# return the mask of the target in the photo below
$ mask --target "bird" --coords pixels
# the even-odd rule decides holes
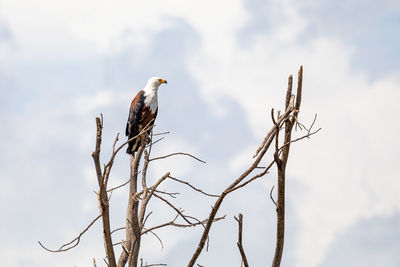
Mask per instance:
[[[129,111],[128,120],[126,126],[125,134],[128,138],[128,140],[136,136],[141,132],[144,127],[153,125],[158,112],[158,89],[161,84],[167,84],[167,81],[165,79],[158,77],[153,77],[148,80],[143,90],[139,91],[131,103]],[[144,142],[148,143],[148,135],[150,134],[151,128],[146,134],[147,136],[142,136],[128,142],[128,146],[126,152],[128,154],[135,156],[135,153],[142,144]]]

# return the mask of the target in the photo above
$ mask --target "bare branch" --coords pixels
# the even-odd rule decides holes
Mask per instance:
[[[258,148],[253,156],[253,158],[256,158],[267,143],[270,143],[270,141],[273,137],[275,133],[276,129],[274,126],[267,134],[264,139],[263,141]]]
[[[166,132],[156,133],[152,135],[155,136],[170,134],[170,132],[168,131]]]
[[[180,209],[177,208],[171,203],[167,200],[160,196],[156,194],[153,194],[154,196],[158,198],[164,202],[178,213],[182,219],[184,219],[188,224],[192,224],[191,223],[187,218],[187,216],[186,216],[182,213]]]
[[[277,125],[277,123],[275,119],[274,110],[274,108],[272,108],[271,111],[271,118],[273,122],[274,125]]]
[[[122,184],[120,185],[107,190],[107,192],[111,192],[124,186],[128,184],[129,184],[130,180],[131,179],[128,180]]]
[[[237,245],[239,249],[242,259],[243,262],[245,267],[249,267],[249,266],[246,255],[245,254],[242,241],[242,232],[243,216],[240,212],[239,214],[239,219],[235,217],[234,217],[238,223],[238,228],[239,226],[238,233],[238,240]]]
[[[100,164],[100,149],[102,136],[103,118],[96,117],[96,127],[97,125],[96,142],[95,151],[91,154],[94,161],[98,181],[99,189],[98,197],[99,209],[100,210],[103,224],[103,238],[104,240],[106,253],[111,267],[116,267],[115,256],[112,244],[113,244],[111,236],[110,226],[109,207],[109,199],[107,193],[107,184],[109,172],[112,165],[111,161],[106,165],[110,166],[104,168],[104,172],[102,175]]]
[[[40,241],[38,241],[39,245],[44,249],[50,252],[56,253],[59,252],[64,252],[69,250],[75,247],[79,244],[80,240],[80,239],[84,234],[101,216],[102,215],[98,215],[95,219],[94,218],[90,224],[75,238],[71,241],[67,243],[62,245],[59,249],[55,250],[50,249],[45,247]],[[73,244],[74,243],[76,244]]]
[[[275,205],[276,208],[277,206],[277,204],[272,195],[274,187],[273,185],[270,191],[270,195],[269,193],[270,198]]]
[[[146,222],[150,216],[153,212],[149,212],[151,213],[148,213],[144,219],[143,224],[144,226]]]
[[[177,214],[174,219],[169,222],[155,226],[152,227],[142,232],[142,235],[146,234],[149,230],[153,231],[157,229],[164,228],[162,227],[170,226],[182,228],[194,227],[200,225],[204,225],[208,221],[207,219],[193,223],[187,224],[181,224],[175,223],[176,220],[179,216],[179,214]],[[215,222],[226,218],[226,215],[223,215],[225,216],[215,218],[214,221]]]
[[[178,192],[170,192],[158,190],[153,191],[160,194],[162,194],[167,195],[173,198],[176,198],[176,194],[177,195],[181,194]]]
[[[162,241],[160,237],[155,233],[151,230],[147,230],[146,232],[146,233],[150,233],[154,235],[158,240],[161,246],[161,250],[164,249],[164,246]],[[143,228],[144,229],[146,230],[147,229]]]
[[[206,162],[188,153],[180,152],[175,152],[177,153],[173,153],[163,156],[150,159],[150,161],[153,161],[167,158],[172,156],[181,155],[185,155],[197,160],[198,161],[203,163],[207,163]]]
[[[219,195],[210,194],[203,191],[202,190],[195,187],[188,182],[181,180],[171,176],[169,176],[169,178],[175,181],[186,185],[190,187],[194,190],[203,194],[207,196],[214,197],[219,197]]]
[[[141,208],[138,219],[139,221],[139,227],[143,227],[143,223],[145,212],[148,202],[152,196],[153,195],[155,195],[154,192],[157,188],[170,174],[170,172],[168,172],[163,176],[149,189],[149,193],[148,194],[144,196],[141,206]],[[156,196],[160,198],[162,197]]]
[[[267,143],[268,144],[269,144],[271,139],[273,139],[275,132],[278,128],[281,123],[287,119],[293,110],[294,108],[294,97],[292,94],[289,98],[289,103],[286,109],[285,113],[280,116],[279,117],[278,121],[276,121],[275,127],[272,127],[265,137],[253,156],[253,158],[256,158],[263,149]]]
[[[112,152],[115,153],[115,148],[117,141],[118,143],[119,137],[119,132],[118,132],[113,144]]]
[[[166,138],[164,137],[157,139],[156,141],[152,142],[146,146],[146,148],[152,146],[153,146],[157,143],[163,140],[164,139]]]
[[[287,142],[288,143],[286,143],[279,148],[279,150],[281,150],[285,147],[291,144],[292,143],[298,142],[299,141],[305,138],[308,138],[313,135],[317,133],[321,130],[322,130],[322,128],[318,128],[318,129],[312,132],[308,133],[307,134],[300,137]]]
[[[241,188],[252,182],[257,179],[262,177],[266,174],[267,174],[270,168],[272,167],[275,160],[274,160],[266,167],[265,167],[264,171],[254,176],[245,182],[241,184],[238,185],[230,190],[229,193]]]
[[[144,150],[144,143],[137,149],[136,156],[130,155],[130,185],[128,203],[126,218],[126,241],[122,244],[126,247],[121,253],[118,262],[118,267],[124,267],[128,260],[130,265],[137,265],[138,256],[140,245],[140,229],[138,217],[138,207],[139,205],[137,197],[136,199],[137,189],[137,179],[139,171],[138,171],[140,160]]]
[[[120,227],[118,228],[117,228],[112,231],[111,230],[111,234],[112,234],[118,231],[126,229],[126,227]]]
[[[129,254],[129,252],[127,248],[125,247],[124,242],[121,242],[121,244],[123,251],[127,254]]]
[[[177,214],[173,220],[169,222],[164,223],[150,228],[144,231],[142,231],[141,235],[143,235],[147,233],[148,231],[152,231],[157,229],[162,228],[166,226],[173,225],[175,221],[179,216],[179,214]]]
[[[278,190],[276,206],[277,218],[277,222],[276,243],[274,257],[272,263],[272,267],[279,267],[280,265],[283,252],[284,242],[285,220],[285,190],[286,168],[287,163],[290,149],[291,139],[291,135],[294,123],[295,123],[300,109],[302,93],[302,82],[303,68],[301,65],[298,75],[298,83],[296,97],[296,102],[294,112],[292,119],[285,121],[285,132],[283,146],[282,150],[276,148],[274,156],[277,163],[278,181]],[[289,83],[287,95],[289,94],[289,90],[291,90],[291,82],[289,78]],[[280,157],[278,159],[279,151],[281,151]]]
[[[300,68],[298,74],[298,83],[296,97],[296,102],[295,107],[294,116],[297,117],[300,110],[301,101],[302,97],[302,90],[303,72],[303,66],[300,66]]]
[[[288,79],[288,85],[286,97],[285,104],[285,111],[288,108],[290,100],[292,93],[293,76],[294,75],[290,75]]]
[[[316,121],[317,117],[317,112],[314,116],[313,122],[311,124],[309,128],[310,129],[307,129],[309,133],[310,133],[310,132],[314,125]]]
[[[142,188],[145,193],[147,189],[146,180],[147,170],[149,162],[149,154],[145,149],[144,154],[144,164],[142,170]],[[150,148],[151,150],[151,147]]]

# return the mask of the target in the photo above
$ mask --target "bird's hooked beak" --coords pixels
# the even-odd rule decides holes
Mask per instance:
[[[167,84],[167,81],[163,79],[159,79],[161,85],[163,83]]]

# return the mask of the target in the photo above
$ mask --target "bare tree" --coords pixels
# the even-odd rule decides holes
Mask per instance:
[[[99,187],[97,194],[100,213],[76,238],[54,250],[48,249],[39,242],[42,247],[51,252],[62,252],[77,246],[85,232],[101,217],[103,225],[103,237],[106,255],[105,263],[112,267],[121,267],[127,264],[131,267],[137,267],[139,263],[139,255],[142,236],[149,233],[153,234],[162,242],[155,232],[156,230],[167,227],[175,227],[186,228],[200,225],[204,228],[198,244],[188,264],[189,267],[193,267],[203,250],[213,223],[225,218],[225,215],[218,218],[217,214],[225,198],[234,191],[242,189],[252,182],[266,175],[273,165],[277,165],[278,187],[277,201],[273,200],[271,188],[270,197],[276,206],[277,216],[277,229],[276,246],[272,266],[275,267],[280,266],[283,250],[284,241],[285,209],[285,188],[286,168],[291,144],[317,133],[320,129],[312,130],[316,117],[308,129],[298,121],[302,95],[302,85],[303,67],[299,69],[296,95],[292,94],[293,77],[289,76],[283,113],[271,110],[271,117],[273,124],[256,151],[253,163],[220,194],[216,195],[208,193],[186,181],[173,177],[169,171],[158,178],[154,184],[148,185],[147,173],[150,162],[177,156],[187,156],[202,163],[206,162],[188,153],[178,152],[155,158],[150,158],[152,146],[163,138],[153,141],[153,126],[150,122],[138,135],[117,147],[119,135],[115,138],[110,159],[102,169],[100,159],[103,123],[103,118],[96,118],[96,125],[97,129],[95,151],[92,153]],[[216,199],[208,218],[202,219],[187,214],[171,202],[168,197],[174,198],[177,193],[158,190],[159,186],[167,179],[187,186],[193,191]],[[130,179],[122,185],[112,188],[108,188],[108,183],[115,156],[128,142],[137,138],[150,139],[150,144],[142,142],[135,156],[130,156]],[[109,204],[111,192],[129,184],[129,194],[125,222],[126,226],[111,230]],[[147,211],[149,201],[154,198],[158,199],[175,212],[175,216],[158,225],[148,227],[146,223],[152,212]],[[243,216],[239,213],[239,218],[235,217],[239,226],[239,235],[237,244],[244,266],[249,266],[248,260],[245,254],[242,238]],[[125,240],[118,243],[113,243],[112,234],[120,230],[125,230]],[[260,163],[270,149],[274,149],[273,156],[266,167],[261,167]],[[306,132],[301,136],[292,140],[292,128],[298,128]],[[115,245],[121,245],[122,251],[117,261],[114,249]],[[140,266],[163,266],[166,264],[144,264],[140,258]],[[140,172],[139,166],[143,155],[143,166]],[[281,131],[283,135],[283,140],[279,140]],[[146,135],[150,130],[151,136]]]

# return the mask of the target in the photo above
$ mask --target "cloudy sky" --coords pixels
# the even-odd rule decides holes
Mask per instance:
[[[185,158],[177,158],[151,165],[151,181],[167,171],[213,193],[219,193],[245,168],[271,123],[269,117],[270,108],[281,109],[288,75],[296,73],[300,65],[304,65],[304,91],[301,121],[308,125],[318,112],[317,126],[324,129],[314,137],[292,146],[287,175],[287,224],[283,266],[297,267],[348,266],[400,266],[400,186],[398,102],[400,98],[400,2],[395,0],[298,1],[250,0],[212,1],[54,0],[0,0],[0,148],[0,208],[2,212],[0,226],[0,255],[4,266],[90,266],[94,257],[101,266],[104,253],[99,224],[94,226],[75,249],[61,254],[50,254],[38,246],[37,240],[52,248],[75,237],[98,213],[96,198],[96,178],[90,154],[94,147],[95,115],[104,114],[103,161],[108,158],[112,142],[117,132],[123,133],[130,101],[151,75],[168,79],[168,85],[159,88],[160,107],[156,130],[172,132],[154,150],[155,156],[178,151],[193,153],[208,162],[204,165]],[[233,215],[244,213],[244,246],[251,266],[264,266],[271,262],[275,243],[275,211],[267,193],[277,181],[273,171],[261,180],[230,196],[219,213],[227,216],[226,220],[216,223],[211,232],[209,251],[202,254],[198,262],[205,266],[240,266],[240,257],[236,247],[237,227]],[[185,266],[200,239],[200,230],[167,229],[158,233],[165,244],[163,250],[154,236],[145,236],[141,256],[149,263],[162,262],[172,266]],[[165,183],[164,189],[184,192],[175,203],[191,214],[205,218],[213,201],[172,183]],[[112,225],[116,228],[123,225],[127,191],[123,189],[112,197]],[[117,158],[110,182],[115,186],[129,178],[128,157],[122,152]],[[172,213],[155,200],[151,207],[156,213],[149,220],[149,225],[171,218]],[[124,235],[116,235],[113,240],[120,241]]]

